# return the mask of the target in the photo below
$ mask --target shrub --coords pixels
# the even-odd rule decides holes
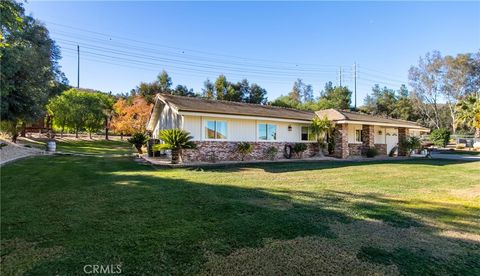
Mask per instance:
[[[434,144],[435,145],[439,147],[446,147],[450,139],[450,131],[446,129],[442,128],[440,128],[432,131],[429,137],[430,139]]]
[[[159,137],[164,143],[159,145],[159,149],[171,149],[172,161],[171,159],[172,164],[176,164],[182,161],[182,156],[181,154],[183,149],[192,149],[196,148],[196,144],[192,140],[193,138],[190,133],[180,129],[167,129],[161,131]]]
[[[410,156],[410,155],[413,150],[417,150],[421,149],[421,141],[419,137],[418,137],[413,136],[409,137],[400,143],[400,147],[401,147],[406,151],[408,156]]]
[[[237,152],[240,153],[241,157],[241,160],[244,161],[245,157],[253,151],[253,147],[250,143],[246,142],[239,142],[237,146]]]
[[[465,149],[466,145],[464,144],[458,144],[454,147],[457,149]]]
[[[372,147],[373,148],[368,148],[365,152],[366,157],[371,158],[372,158],[378,155],[378,150],[376,148]]]
[[[302,157],[303,153],[307,148],[307,144],[303,143],[295,143],[292,149],[295,154],[300,158]]]
[[[133,145],[134,145],[137,150],[139,154],[142,154],[142,146],[147,143],[148,137],[148,136],[143,133],[137,132],[139,133],[134,133],[131,138],[130,137],[127,141]]]
[[[266,156],[271,160],[274,160],[278,152],[278,149],[276,147],[272,146],[268,147],[265,151]]]

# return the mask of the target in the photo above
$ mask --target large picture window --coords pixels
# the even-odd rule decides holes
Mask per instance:
[[[227,139],[227,123],[223,121],[206,121],[205,128],[205,138],[208,139]]]
[[[276,140],[277,138],[277,126],[272,124],[258,124],[258,139],[261,140]]]

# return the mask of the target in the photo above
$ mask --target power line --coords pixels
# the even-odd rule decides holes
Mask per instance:
[[[80,28],[57,23],[49,21],[46,21],[47,23],[65,28],[77,30],[83,32],[90,33],[108,38],[110,40],[113,38],[133,42],[135,43],[170,49],[181,51],[187,51],[206,55],[213,56],[219,56],[226,57],[243,60],[260,61],[264,62],[268,62],[282,64],[288,64],[296,66],[308,66],[331,67],[336,67],[339,65],[323,65],[307,63],[296,63],[264,59],[252,58],[241,57],[239,56],[222,54],[218,53],[214,53],[185,48],[175,47],[157,43],[142,41],[130,38],[107,34]]]

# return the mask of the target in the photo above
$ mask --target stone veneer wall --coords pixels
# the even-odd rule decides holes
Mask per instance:
[[[347,158],[349,155],[348,133],[348,124],[337,124],[336,126],[335,124],[334,135],[334,139],[335,145],[333,155],[338,158]]]
[[[196,149],[188,150],[183,151],[183,163],[202,162],[233,161],[241,161],[241,156],[236,150],[239,142],[217,141],[196,141],[197,147]],[[292,146],[296,143],[278,142],[248,142],[253,145],[253,152],[245,157],[245,161],[252,160],[268,160],[269,158],[266,153],[267,149],[272,146],[276,147],[278,151],[277,155],[275,159],[285,159],[284,154],[284,146],[287,144]],[[313,142],[309,143],[307,149],[303,154],[303,158],[314,156],[318,151],[318,144]],[[292,152],[292,159],[298,158]]]
[[[376,148],[380,156],[381,155],[388,155],[387,150],[387,145],[385,144],[375,144],[375,148]]]
[[[372,125],[362,125],[362,138],[364,149],[365,150],[369,148],[373,148],[374,146],[374,138],[375,134],[374,131],[374,126]]]
[[[404,156],[407,154],[407,150],[405,149],[401,146],[403,141],[405,141],[407,138],[407,132],[408,132],[407,128],[403,128],[402,127],[398,128],[398,143],[399,147],[398,148],[398,156]]]
[[[356,156],[362,155],[364,147],[363,144],[351,143],[349,144],[348,145],[349,151],[349,155]]]

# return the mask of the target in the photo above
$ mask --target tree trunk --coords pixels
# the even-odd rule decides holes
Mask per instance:
[[[11,138],[11,140],[13,143],[17,143],[18,133],[14,134],[13,134]]]
[[[21,137],[26,137],[26,124],[24,121],[22,124]]]
[[[92,139],[92,135],[90,131],[89,133],[89,137],[90,141]]]
[[[172,149],[171,152],[172,157],[170,158],[172,158],[171,163],[173,164],[177,164],[181,162],[182,162],[181,151],[182,150],[176,149]]]
[[[120,135],[121,140],[123,140],[123,132],[121,132]]]
[[[79,136],[78,133],[78,129],[76,129],[75,132],[75,136],[78,140]]]
[[[137,150],[138,153],[141,154],[143,153],[142,148],[142,144],[135,144],[135,146]]]
[[[105,118],[105,140],[109,140],[108,132],[109,130],[109,118],[107,115]]]
[[[64,130],[64,128],[66,127],[62,126],[61,133],[61,138],[63,138]]]

